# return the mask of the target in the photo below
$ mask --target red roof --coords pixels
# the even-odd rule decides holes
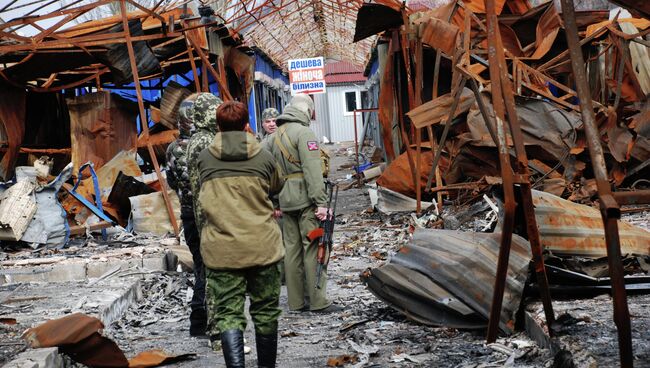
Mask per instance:
[[[356,66],[351,63],[344,61],[325,64],[325,78],[326,84],[338,84],[349,83],[364,82],[368,79],[363,74],[363,68]]]

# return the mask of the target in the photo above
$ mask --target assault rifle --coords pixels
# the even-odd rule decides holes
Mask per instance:
[[[321,222],[321,226],[311,231],[308,235],[308,239],[313,242],[318,240],[317,260],[316,281],[315,288],[320,289],[320,280],[323,269],[328,263],[333,244],[333,234],[335,222],[335,212],[338,194],[338,186],[326,180],[326,189],[328,193],[328,202],[327,206],[328,212],[327,218]]]

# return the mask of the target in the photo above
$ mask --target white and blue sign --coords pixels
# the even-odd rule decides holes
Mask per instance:
[[[324,57],[315,57],[317,58],[296,59],[288,61],[288,67],[291,95],[303,94],[313,94],[326,93],[325,72]]]

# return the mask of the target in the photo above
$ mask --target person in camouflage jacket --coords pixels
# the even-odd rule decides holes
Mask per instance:
[[[186,243],[193,257],[195,279],[191,303],[190,326],[190,336],[202,336],[206,334],[207,324],[207,316],[205,294],[206,284],[204,263],[200,251],[200,239],[195,220],[193,205],[193,194],[190,183],[187,156],[187,147],[191,136],[195,131],[193,120],[193,105],[198,94],[192,94],[180,103],[178,114],[178,120],[179,138],[168,146],[166,153],[167,165],[167,180],[170,187],[178,193],[181,205],[181,217]]]
[[[196,131],[189,140],[187,147],[187,159],[191,189],[193,193],[198,193],[200,189],[200,174],[197,167],[198,159],[201,152],[211,144],[217,131],[216,109],[223,101],[210,93],[199,93],[195,101],[193,111],[193,119]],[[198,230],[200,235],[204,220],[198,197],[193,197],[193,207]]]
[[[180,200],[181,207],[191,211],[193,207],[193,201],[189,178],[189,174],[187,162],[186,152],[190,137],[195,131],[195,127],[192,118],[194,102],[198,94],[192,94],[182,101],[179,107],[177,122],[179,131],[179,135],[178,139],[169,145],[166,152],[167,168],[167,181],[170,187],[177,192]]]
[[[273,133],[277,130],[276,120],[279,115],[279,113],[277,109],[270,107],[263,110],[261,115],[262,125],[262,130],[257,134],[258,141],[261,141]]]

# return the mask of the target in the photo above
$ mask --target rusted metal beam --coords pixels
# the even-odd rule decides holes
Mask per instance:
[[[557,63],[561,62],[569,56],[569,50],[565,50],[547,62],[538,67],[537,70],[541,72],[555,67]],[[592,41],[603,34],[607,29],[606,25],[600,28],[587,37],[583,39],[579,42],[579,46],[581,47],[586,44]]]
[[[88,226],[84,225],[79,225],[71,226],[69,235],[72,236],[81,235],[86,234],[86,231],[94,231],[106,229],[113,226],[113,224],[109,222],[105,221],[101,221]]]
[[[50,0],[49,2],[45,4],[40,7],[35,8],[22,16],[26,17],[31,15],[38,11],[39,9],[48,7],[49,6],[54,3],[59,2],[61,1],[59,0]],[[71,7],[82,2],[83,0],[75,0],[61,7],[60,10],[63,10]],[[29,24],[22,24],[12,29],[12,32],[16,32]],[[37,23],[33,23],[31,25],[33,26]]]
[[[625,287],[624,272],[621,260],[620,240],[618,230],[618,218],[620,218],[620,209],[613,196],[609,185],[606,165],[600,139],[600,135],[597,127],[588,83],[584,68],[585,64],[579,42],[574,5],[571,0],[561,0],[562,14],[574,78],[579,99],[587,143],[598,190],[602,217],[604,223],[608,257],[610,280],[611,278],[614,309],[614,319],[618,332],[619,351],[621,367],[632,367],[634,359],[631,332],[631,325]]]
[[[167,182],[163,177],[159,166],[157,160],[155,152],[149,138],[148,120],[145,112],[142,94],[133,45],[128,24],[126,5],[126,0],[120,0],[120,3],[123,27],[132,71],[140,115],[140,119],[142,131],[147,144],[148,151],[158,180],[161,186],[163,198],[164,199],[170,222],[174,230],[175,236],[179,237],[179,227],[171,204],[171,200],[169,196]]]
[[[208,58],[203,52],[198,44],[189,33],[185,35],[189,41],[203,62],[207,67],[210,72],[213,76],[217,84],[221,96],[224,101],[229,101],[233,99],[227,87],[226,82],[222,78],[220,74],[214,68],[210,62]]]
[[[31,42],[31,39],[27,37],[21,36],[17,34],[12,33],[3,31],[0,31],[0,37],[13,39],[18,41],[25,42]]]
[[[636,191],[622,192],[617,192],[613,193],[614,198],[619,205],[629,205],[646,204],[650,203],[650,190],[640,190]]]
[[[445,124],[440,141],[436,150],[431,171],[429,173],[427,180],[427,184],[424,191],[430,191],[432,183],[433,178],[435,174],[435,169],[438,165],[447,137],[449,131],[453,121],[454,115],[458,106],[462,92],[465,86],[467,80],[465,76],[463,75],[455,89],[451,92],[456,94],[455,95],[450,109],[450,113],[445,123]]]
[[[43,93],[61,91],[59,90],[74,88],[79,86],[109,71],[109,68],[105,68],[94,74],[84,78],[78,81],[59,86],[47,87],[49,88],[28,86],[27,88],[31,91]],[[0,70],[0,76],[4,79],[9,83],[19,88],[25,88],[25,86],[10,79]]]
[[[192,47],[187,36],[187,32],[183,31],[183,34],[185,38],[185,40],[187,51],[188,56],[194,78],[195,90],[197,93],[202,90],[201,89],[199,82],[199,78],[197,70],[196,65],[192,51]],[[182,24],[184,30],[186,28],[186,23],[183,19]]]
[[[35,22],[67,15],[77,13],[81,11],[86,11],[91,10],[99,6],[107,4],[113,2],[113,0],[98,0],[98,1],[85,5],[70,9],[60,10],[54,11],[51,13],[44,15],[18,18],[8,22],[0,24],[0,30],[17,25],[28,24]]]
[[[416,186],[416,181],[420,179],[416,177],[414,160],[410,146],[411,145],[405,126],[405,114],[402,96],[402,84],[400,68],[399,66],[400,58],[394,58],[394,61],[398,67],[396,75],[397,79],[397,86],[396,90],[399,127],[401,139],[406,151],[408,161],[414,187]],[[393,53],[401,52],[401,48],[399,45],[399,38],[396,33],[393,33],[393,44],[397,50],[392,50]]]
[[[50,35],[60,28],[60,27],[77,18],[85,13],[90,10],[83,10],[76,13],[69,14],[49,28],[43,31],[31,40],[34,43],[38,43],[46,37]]]
[[[423,46],[421,40],[418,39],[415,44],[415,83],[414,90],[415,94],[414,99],[415,99],[414,103],[418,106],[422,104],[423,74]],[[417,179],[415,189],[416,187],[416,213],[420,215],[421,211],[422,191],[420,178],[422,169],[421,158],[422,130],[419,128],[415,128],[416,152],[416,177]]]
[[[137,1],[131,0],[126,0],[130,3],[137,8],[149,15],[157,19],[161,22],[161,27],[163,31],[163,35],[167,33],[166,24],[167,23],[165,19],[160,15],[154,11],[144,6],[140,5]]]
[[[111,33],[109,34],[103,34],[80,37],[70,39],[60,38],[50,41],[45,41],[35,44],[25,44],[0,46],[0,53],[6,53],[18,51],[35,51],[37,50],[76,47],[85,47],[106,45],[120,43],[127,43],[126,38],[123,37],[123,33]],[[159,34],[155,34],[131,37],[132,42],[143,41],[148,41],[172,37],[182,36],[182,33],[168,33],[167,35]]]
[[[515,182],[519,183],[519,189],[526,228],[533,255],[536,273],[548,326],[554,322],[554,316],[542,254],[541,243],[535,218],[530,185],[528,178],[527,159],[523,144],[523,135],[520,128],[515,107],[514,94],[507,68],[504,49],[499,32],[494,0],[486,0],[487,15],[489,69],[496,122],[496,132],[500,166],[502,175],[504,198],[504,217],[493,297],[488,324],[487,341],[490,343],[495,341],[498,333],[510,251],[516,206],[515,191]],[[515,180],[510,162],[506,126],[506,121],[515,147],[516,156],[517,180]]]

